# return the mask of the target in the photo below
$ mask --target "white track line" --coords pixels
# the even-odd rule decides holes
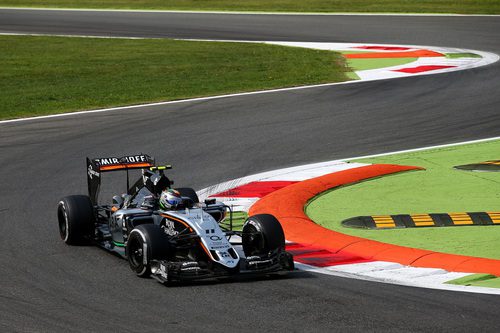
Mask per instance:
[[[221,192],[256,181],[296,180],[299,181],[314,178],[329,173],[336,172],[356,167],[367,165],[366,163],[354,163],[350,161],[379,157],[437,149],[453,147],[458,146],[500,140],[500,136],[488,138],[464,141],[456,143],[428,146],[419,148],[396,151],[384,153],[360,156],[356,157],[350,157],[329,161],[291,167],[264,172],[243,177],[210,186],[197,191],[199,196],[202,200],[216,193]]]
[[[85,38],[108,39],[116,39],[139,40],[164,40],[170,38],[160,37],[138,37],[118,36],[114,36],[92,35],[83,35],[61,34],[54,34],[34,33],[30,33],[8,32],[0,32],[0,36],[25,36],[48,37],[57,37],[80,38]],[[182,40],[181,38],[177,40]]]
[[[231,207],[237,211],[243,211],[247,212],[253,204],[261,198],[255,197],[242,197],[220,196],[213,195],[253,182],[286,181],[301,181],[318,177],[323,175],[368,165],[363,163],[348,163],[340,161],[333,161],[331,162],[318,163],[282,169],[256,174],[222,183],[197,191],[199,197],[202,201],[211,196]]]
[[[369,70],[363,70],[355,71],[362,82],[405,77],[411,77],[423,75],[431,75],[457,71],[484,66],[497,62],[500,58],[497,54],[489,52],[468,49],[414,45],[381,44],[363,43],[334,43],[294,42],[263,42],[266,44],[272,44],[323,50],[340,51],[360,51],[359,46],[381,46],[379,45],[394,47],[411,48],[402,52],[421,50],[428,50],[444,54],[471,53],[481,56],[476,58],[465,57],[459,58],[431,57],[418,57],[416,61],[395,66],[378,68]],[[416,73],[412,73],[398,72],[397,70],[429,65],[452,66],[448,68],[438,69]],[[395,52],[390,50],[385,51],[373,50],[378,53]]]
[[[223,95],[203,97],[171,101],[151,103],[123,106],[108,108],[73,112],[50,115],[16,119],[6,120],[0,121],[0,125],[2,124],[20,122],[34,120],[39,120],[62,117],[74,116],[106,112],[121,110],[141,108],[144,107],[168,105],[211,100],[218,99],[253,95],[273,93],[307,89],[322,87],[327,87],[337,85],[351,84],[362,81],[345,81],[347,82],[330,83],[295,87],[274,89],[268,90],[256,91]]]
[[[369,155],[359,157],[345,158],[341,161],[352,161],[356,160],[369,158],[380,157],[405,153],[417,152],[422,151],[435,149],[451,147],[469,144],[500,140],[500,136],[495,137],[487,138],[482,139],[472,140],[462,142],[447,144],[431,146],[420,148],[411,149],[392,152]]]
[[[89,12],[119,12],[152,13],[163,13],[186,14],[207,14],[242,15],[268,15],[287,16],[291,15],[296,16],[382,16],[435,17],[499,17],[500,15],[490,14],[465,14],[443,13],[367,13],[333,12],[326,13],[318,12],[274,12],[252,11],[217,11],[183,10],[152,10],[130,9],[102,9],[80,8],[41,8],[37,7],[33,8],[23,7],[0,7],[0,10],[15,10],[38,11],[66,11]]]
[[[174,104],[203,101],[225,98],[245,96],[289,91],[349,84],[361,82],[388,79],[389,77],[379,70],[379,74],[375,74],[361,80],[357,80],[334,83],[329,83],[294,87],[238,93],[179,100],[123,106],[58,114],[7,120],[0,121],[0,125],[5,124],[27,121],[48,119],[60,117],[85,115],[88,114],[155,106],[160,106]],[[443,52],[447,51],[454,52],[467,52],[478,53],[483,57],[482,61],[478,61],[467,66],[420,73],[411,75],[404,75],[394,72],[391,78],[397,78],[401,76],[408,77],[419,75],[430,75],[488,65],[499,60],[499,56],[493,53],[463,49],[452,49],[422,46],[382,44],[386,46],[407,47],[434,49]],[[336,48],[351,48],[357,45],[361,46],[376,45],[367,43],[323,43],[285,42],[247,41],[224,40],[206,40],[204,41],[225,42],[262,43],[290,46],[303,47],[318,49],[325,49],[332,50]],[[3,35],[16,35],[51,36],[87,38],[116,38],[114,37],[65,35],[26,34],[11,33],[3,33]],[[129,39],[150,39],[148,38],[124,37],[118,37]],[[185,39],[189,41],[194,39]]]
[[[355,167],[359,167],[368,164],[362,163],[349,163],[350,167],[345,163],[348,161],[354,161],[364,159],[379,157],[437,149],[452,147],[470,144],[481,143],[491,141],[500,140],[500,136],[488,138],[464,141],[456,143],[429,146],[418,148],[377,154],[354,157],[343,158],[335,160],[304,165],[269,171],[243,177],[235,179],[207,187],[196,192],[202,200],[213,194],[256,181],[287,180],[304,180],[308,179],[329,173],[343,170]]]
[[[444,270],[426,268],[408,267],[410,266],[391,267],[395,263],[375,261],[376,262],[333,266],[320,268],[295,262],[295,264],[298,269],[322,274],[355,279],[406,286],[442,290],[476,293],[500,295],[500,289],[494,288],[470,286],[447,284],[443,282],[449,281],[473,274],[474,273],[468,273],[448,272]]]

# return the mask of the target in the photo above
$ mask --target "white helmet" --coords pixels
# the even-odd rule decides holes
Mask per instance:
[[[176,190],[172,189],[167,189],[161,192],[159,203],[160,207],[160,208],[166,210],[172,209],[176,209],[178,205],[182,203],[181,193]]]

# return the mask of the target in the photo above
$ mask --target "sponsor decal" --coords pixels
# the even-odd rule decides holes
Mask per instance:
[[[231,258],[230,254],[228,252],[224,251],[220,251],[219,254],[221,258]]]
[[[215,241],[219,241],[223,239],[221,237],[216,235],[213,235],[209,237],[211,239],[209,240]]]
[[[190,219],[195,220],[201,220],[202,218],[200,214],[193,214],[189,216]]]
[[[257,231],[261,231],[260,226],[259,224],[252,220],[248,220],[247,223],[253,226],[254,226]]]
[[[227,245],[212,245],[210,248],[213,250],[222,250],[230,248],[230,245],[226,244]]]
[[[145,163],[149,162],[147,156],[145,155],[134,155],[130,156],[125,156],[121,158],[114,157],[104,158],[98,158],[94,160],[100,165],[104,166],[109,165],[113,165],[127,163]]]
[[[213,246],[227,245],[226,244],[226,242],[220,241],[214,241],[210,244]]]
[[[122,162],[130,163],[147,162],[149,161],[145,155],[135,155],[133,156],[126,156],[122,158]]]
[[[119,162],[118,158],[114,157],[110,158],[100,158],[96,159],[96,162],[100,165],[104,165],[119,164]]]
[[[174,236],[178,235],[178,231],[175,230],[175,225],[173,221],[166,219],[165,222],[164,230],[166,234],[170,236]]]
[[[94,170],[93,169],[92,165],[89,165],[88,168],[88,175],[90,179],[93,179],[93,176],[100,177],[100,173]]]

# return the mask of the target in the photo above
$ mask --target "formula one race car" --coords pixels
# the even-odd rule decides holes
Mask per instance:
[[[291,254],[285,251],[285,240],[282,227],[274,216],[265,214],[250,216],[244,224],[241,231],[233,230],[232,215],[231,208],[213,199],[207,199],[201,204],[196,193],[192,188],[175,188],[180,200],[175,207],[166,208],[159,203],[161,195],[166,191],[172,192],[172,181],[164,175],[164,171],[172,166],[156,166],[153,159],[147,155],[134,155],[132,156],[87,159],[88,195],[74,195],[65,197],[59,202],[57,212],[60,235],[64,242],[71,245],[92,242],[128,260],[131,269],[139,276],[144,277],[151,276],[163,283],[175,280],[190,280],[223,277],[246,273],[266,274],[294,269],[293,258]],[[125,170],[127,177],[127,193],[114,196],[110,205],[98,204],[102,173],[117,170]],[[129,170],[142,169],[142,175],[131,187],[129,184]]]

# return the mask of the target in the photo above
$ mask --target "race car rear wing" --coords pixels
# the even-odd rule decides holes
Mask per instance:
[[[137,169],[144,169],[157,170],[171,168],[170,166],[163,166],[161,167],[155,166],[155,160],[148,155],[144,154],[132,155],[120,157],[115,157],[95,158],[91,159],[87,157],[87,173],[88,193],[91,200],[94,205],[97,205],[97,201],[101,180],[101,174],[105,172],[125,170],[127,173],[127,193],[130,187],[129,184],[128,170]]]

